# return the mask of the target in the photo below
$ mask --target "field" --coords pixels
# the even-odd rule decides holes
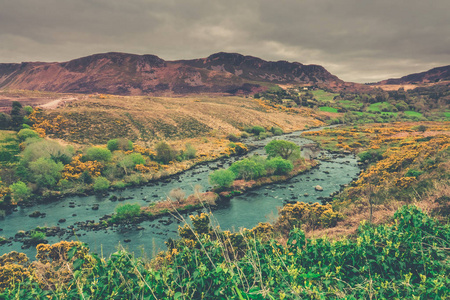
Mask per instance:
[[[192,138],[232,134],[238,134],[247,127],[257,125],[267,128],[278,127],[286,131],[291,131],[304,129],[305,125],[314,126],[323,124],[314,118],[309,109],[301,109],[285,111],[268,106],[258,101],[247,98],[237,97],[210,97],[204,96],[172,98],[140,97],[126,97],[102,95],[91,97],[85,100],[75,101],[62,108],[44,112],[50,118],[60,115],[67,121],[61,131],[55,132],[54,137],[70,142],[80,144],[101,144],[113,138],[127,138],[135,142],[150,145],[162,140],[179,140]]]

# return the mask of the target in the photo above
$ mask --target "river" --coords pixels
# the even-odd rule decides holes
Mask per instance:
[[[71,196],[55,202],[28,207],[19,207],[16,211],[0,220],[0,235],[7,238],[12,237],[20,230],[30,230],[40,226],[57,226],[66,229],[66,234],[59,236],[47,237],[48,243],[55,243],[61,240],[78,240],[88,244],[91,251],[107,256],[116,251],[120,245],[136,254],[151,257],[160,250],[166,250],[164,243],[168,238],[177,238],[177,228],[182,222],[171,216],[163,217],[157,220],[140,223],[141,230],[114,227],[99,231],[86,231],[78,229],[75,222],[90,220],[98,222],[100,217],[113,213],[115,208],[119,203],[127,203],[145,205],[166,197],[173,188],[182,188],[187,195],[192,194],[195,186],[200,184],[204,191],[212,188],[208,182],[208,176],[211,170],[226,167],[243,156],[227,158],[195,166],[179,175],[143,186],[126,189],[122,191],[113,191],[106,197],[90,196],[83,197]],[[320,202],[322,197],[326,197],[339,190],[341,186],[350,182],[357,177],[360,171],[354,154],[333,154],[322,150],[318,156],[324,158],[318,167],[297,176],[286,182],[261,187],[231,199],[229,203],[214,210],[213,221],[224,230],[239,230],[239,228],[252,228],[260,222],[273,221],[277,214],[277,207],[281,207],[288,201]],[[258,141],[247,141],[257,148],[245,155],[264,154],[263,146],[273,139],[282,139],[294,142],[298,145],[310,144],[311,141],[300,136],[302,132],[295,132]],[[25,253],[32,259],[36,254],[35,248],[21,249],[21,242],[11,242],[0,246],[0,255],[14,250]],[[47,215],[42,218],[33,218],[28,215],[37,210]],[[109,200],[112,195],[127,198],[122,202],[116,202]],[[323,191],[315,191],[315,185],[323,186]],[[98,210],[92,210],[93,205],[98,205]],[[57,222],[62,218],[67,220],[63,223]]]

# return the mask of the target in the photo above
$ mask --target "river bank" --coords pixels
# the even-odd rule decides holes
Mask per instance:
[[[50,203],[42,203],[32,207],[17,207],[17,211],[0,219],[0,234],[9,240],[0,249],[3,253],[14,250],[21,251],[22,243],[14,241],[15,234],[20,230],[29,231],[41,227],[59,227],[62,235],[46,236],[46,240],[50,243],[73,239],[79,240],[90,245],[92,251],[108,255],[116,250],[118,244],[130,240],[126,245],[130,251],[140,253],[143,246],[148,250],[165,248],[164,243],[168,238],[178,237],[177,228],[182,222],[169,214],[162,216],[157,220],[146,220],[138,225],[126,224],[114,226],[107,229],[87,230],[83,224],[99,223],[100,218],[113,213],[118,204],[137,204],[147,206],[167,197],[172,189],[179,188],[191,195],[195,186],[200,185],[203,191],[212,189],[207,179],[212,169],[225,168],[243,156],[226,158],[195,166],[179,175],[174,175],[169,180],[154,182],[141,186],[121,190],[109,191],[108,195],[72,196]],[[324,196],[339,191],[342,185],[347,184],[357,177],[359,170],[355,155],[331,154],[323,151],[323,157],[327,156],[331,160],[323,161],[317,166],[282,183],[274,183],[249,190],[243,195],[236,195],[228,201],[220,201],[214,209],[214,217],[223,229],[231,230],[241,227],[252,228],[260,222],[268,221],[266,216],[277,215],[277,208],[294,199],[307,202],[321,202]],[[299,131],[274,138],[292,141],[301,146],[312,142],[300,136]],[[254,141],[256,148],[243,157],[264,153],[263,147],[270,140]],[[44,215],[36,218],[28,217],[37,209]],[[30,257],[35,255],[35,250],[31,247],[25,251]],[[313,189],[318,183],[325,189],[320,192]],[[190,212],[180,213],[189,222],[187,217]],[[58,222],[63,218],[66,222]]]

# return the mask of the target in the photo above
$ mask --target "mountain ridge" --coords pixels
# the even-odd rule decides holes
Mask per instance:
[[[429,70],[417,73],[409,74],[399,78],[393,78],[385,80],[378,82],[378,84],[394,85],[403,84],[417,84],[436,83],[444,81],[450,81],[450,65],[438,67]]]
[[[65,62],[29,62],[0,64],[0,88],[41,90],[45,91],[79,93],[102,93],[126,95],[136,95],[166,93],[182,94],[197,93],[217,93],[248,94],[264,89],[264,84],[303,84],[307,85],[318,84],[337,86],[346,84],[342,80],[328,72],[324,67],[317,65],[305,65],[297,62],[277,61],[268,61],[252,56],[246,56],[236,53],[219,52],[205,58],[186,60],[165,61],[157,56],[148,54],[142,55],[114,52],[109,52],[90,55]]]

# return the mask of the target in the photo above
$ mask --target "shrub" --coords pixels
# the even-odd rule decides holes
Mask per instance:
[[[86,148],[85,155],[82,157],[86,160],[103,162],[107,162],[111,160],[112,155],[111,151],[105,148],[99,147],[91,147],[87,149]]]
[[[359,159],[364,162],[366,161],[370,162],[374,162],[378,161],[382,159],[382,154],[380,151],[372,149],[370,149],[370,150],[362,152],[358,154]]]
[[[155,149],[157,153],[155,159],[156,157],[156,160],[164,164],[168,164],[171,161],[175,161],[177,156],[177,151],[176,151],[169,145],[166,142],[162,141],[155,146]]]
[[[230,166],[229,170],[233,172],[236,178],[241,178],[245,180],[248,179],[254,179],[262,176],[266,174],[264,162],[258,160],[257,158],[251,159],[246,158],[246,159],[241,160],[234,163]]]
[[[30,240],[33,242],[37,242],[45,240],[46,236],[45,233],[37,230],[34,230],[30,232]]]
[[[61,172],[64,168],[64,165],[60,162],[57,163],[49,158],[42,157],[37,160],[29,164],[29,168],[31,171],[31,176],[33,180],[37,183],[38,187],[42,188],[43,187],[53,187],[58,181],[61,177]]]
[[[108,150],[112,151],[111,152],[115,151],[119,149],[118,144],[118,140],[116,139],[112,139],[107,142],[107,146]]]
[[[185,151],[183,153],[183,158],[186,159],[192,159],[196,157],[196,149],[189,143],[188,142],[185,146]]]
[[[133,143],[129,140],[122,138],[118,138],[120,139],[112,139],[107,142],[107,146],[108,150],[113,151],[119,150],[128,151],[133,150]]]
[[[15,200],[23,200],[29,197],[31,193],[31,191],[24,182],[20,181],[18,181],[13,184],[9,186],[12,195]]]
[[[209,175],[209,180],[211,184],[211,185],[216,186],[223,188],[230,187],[235,179],[235,174],[230,170],[224,169],[220,169],[215,171]]]
[[[258,139],[261,139],[259,140],[267,138],[269,135],[268,133],[264,132],[260,132],[258,136]]]
[[[180,203],[184,200],[185,200],[186,193],[180,188],[174,188],[176,189],[172,189],[169,193],[169,198],[174,201],[176,201],[179,203]]]
[[[227,139],[231,141],[232,142],[237,142],[239,141],[239,137],[238,137],[234,134],[229,134],[228,136],[227,134]]]
[[[65,147],[57,142],[33,137],[35,138],[28,138],[23,144],[25,145],[25,149],[23,152],[23,161],[26,163],[37,160],[37,159],[42,157],[51,159],[57,162],[62,162],[63,164],[67,164],[71,161],[73,154],[73,147]]]
[[[423,171],[413,169],[409,169],[406,173],[404,177],[417,177],[421,175],[422,173],[423,175]]]
[[[280,157],[276,157],[271,159],[266,162],[266,170],[271,172],[276,175],[282,175],[287,174],[293,170],[293,163]]]
[[[278,127],[272,127],[270,131],[276,136],[281,135],[284,133],[282,129]]]
[[[253,126],[250,130],[250,132],[257,136],[261,134],[260,133],[267,131],[262,127],[260,126]]]
[[[94,182],[94,186],[93,186],[95,191],[98,192],[104,191],[108,189],[110,187],[110,183],[109,180],[104,177],[97,177]]]
[[[244,139],[249,137],[248,133],[246,132],[242,132],[240,136],[240,138]]]
[[[126,183],[122,181],[118,181],[116,182],[112,185],[116,188],[121,189],[126,187]]]
[[[139,205],[137,204],[119,204],[116,208],[115,210],[116,214],[112,216],[111,221],[113,222],[125,220],[130,219],[132,219],[140,215],[141,209]]]
[[[24,128],[26,129],[22,129],[18,132],[18,136],[21,141],[24,141],[29,138],[39,138],[39,134],[35,131],[31,129],[28,129]]]

